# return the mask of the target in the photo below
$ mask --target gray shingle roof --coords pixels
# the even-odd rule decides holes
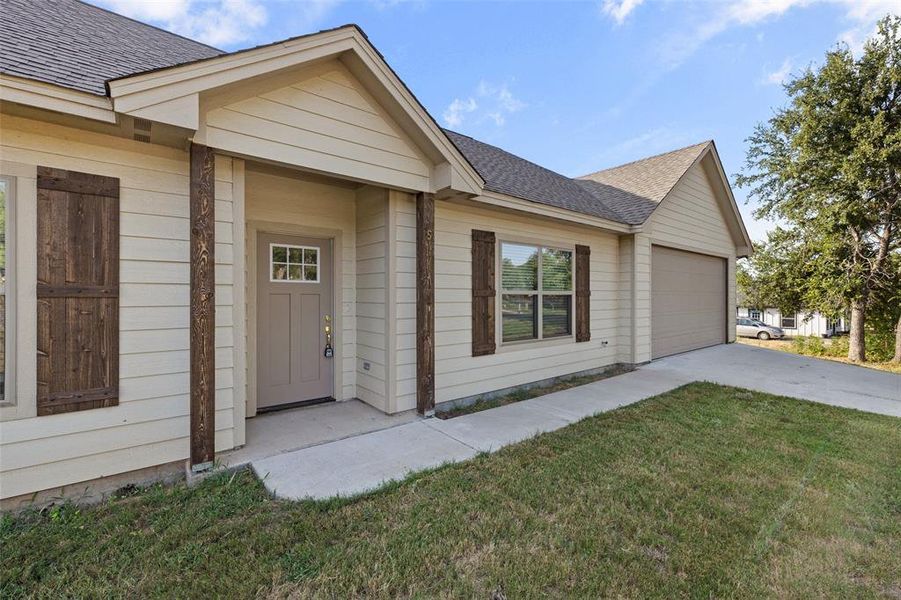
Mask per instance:
[[[138,72],[220,55],[222,51],[203,44],[76,0],[2,0],[0,11],[0,72],[45,82],[100,95],[106,95],[105,80]]]
[[[619,213],[628,224],[640,224],[646,220],[660,201],[669,193],[681,177],[712,142],[706,141],[701,143],[596,172],[579,178],[582,185],[596,197],[603,200],[612,209]]]
[[[444,131],[464,156],[473,166],[485,182],[486,190],[505,194],[519,198],[620,222],[624,222],[622,217],[575,180],[547,169],[496,147],[452,131]]]
[[[106,81],[135,74],[222,55],[222,51],[152,26],[77,0],[0,0],[0,72],[100,95],[106,95]],[[572,179],[493,146],[452,131],[444,131],[485,181],[488,190],[621,223],[638,224],[643,222],[710,142],[699,144]]]

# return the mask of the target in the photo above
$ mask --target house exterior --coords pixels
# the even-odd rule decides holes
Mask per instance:
[[[752,249],[712,141],[572,180],[488,144],[440,128],[357,26],[350,25],[229,54],[74,0],[46,4],[7,0],[0,16],[0,178],[6,221],[4,398],[0,407],[0,497],[6,507],[41,494],[64,493],[102,480],[128,482],[179,469],[207,469],[219,453],[250,443],[244,423],[259,412],[317,399],[359,399],[387,413],[415,410],[428,416],[439,403],[619,363],[639,364],[684,350],[735,341],[735,260]]]
[[[779,309],[772,308],[760,309],[753,309],[746,307],[737,307],[737,317],[749,317],[760,321],[766,324],[782,328],[785,332],[787,337],[814,336],[821,337],[827,337],[848,331],[844,318],[833,319],[825,316],[818,312],[801,312],[783,315]]]

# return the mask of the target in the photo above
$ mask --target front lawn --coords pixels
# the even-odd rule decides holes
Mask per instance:
[[[64,508],[4,520],[0,537],[1,596],[74,597],[399,597],[728,597],[900,597],[901,586],[901,420],[708,384],[693,384],[459,465],[444,467],[355,500],[298,503],[273,501],[250,473],[224,474],[195,487],[159,487],[91,509]]]

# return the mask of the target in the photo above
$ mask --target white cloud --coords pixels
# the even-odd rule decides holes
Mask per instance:
[[[762,83],[770,85],[782,85],[791,73],[793,65],[791,58],[786,58],[778,69],[768,74],[763,78]]]
[[[477,86],[473,94],[465,99],[455,98],[442,114],[445,123],[450,127],[458,127],[467,119],[475,123],[490,121],[497,127],[505,125],[508,116],[521,110],[526,107],[526,103],[515,97],[509,88],[509,83],[495,84],[482,79]]]
[[[726,2],[700,4],[704,14],[696,26],[687,31],[674,34],[662,41],[658,49],[660,61],[667,70],[678,67],[708,41],[729,29],[738,26],[753,26],[771,18],[778,18],[793,9],[824,3],[845,7],[845,19],[854,25],[839,37],[856,50],[862,47],[864,40],[874,31],[876,22],[888,13],[899,13],[899,0],[730,0]]]
[[[101,0],[98,3],[116,12],[135,19],[152,23],[170,31],[213,46],[226,46],[250,39],[256,31],[267,23],[268,17],[265,5],[259,0]],[[319,0],[300,5],[305,13],[314,14],[322,10],[323,1]]]
[[[474,112],[479,106],[474,99],[470,97],[464,100],[458,98],[454,99],[444,112],[443,117],[446,124],[450,127],[457,127],[462,124],[465,118],[465,114]]]
[[[638,6],[642,4],[644,0],[604,0],[601,9],[602,13],[610,17],[619,25],[623,23],[630,13],[634,11]]]

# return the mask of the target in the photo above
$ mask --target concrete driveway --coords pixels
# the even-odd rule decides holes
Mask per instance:
[[[805,357],[784,352],[739,344],[730,344],[703,349],[661,359],[641,368],[639,372],[654,372],[673,375],[680,379],[707,381],[876,413],[901,417],[901,375],[827,360]]]

